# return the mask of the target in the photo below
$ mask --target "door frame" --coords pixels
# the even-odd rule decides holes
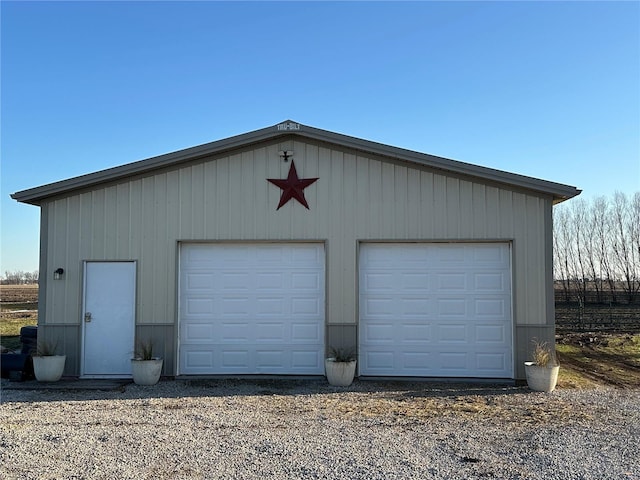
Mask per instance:
[[[87,281],[88,277],[87,272],[87,265],[91,263],[124,263],[133,264],[133,282],[134,286],[133,291],[133,321],[130,327],[133,341],[131,347],[135,350],[136,327],[137,321],[136,315],[137,313],[137,274],[138,267],[137,260],[84,260],[82,263],[82,306],[80,314],[81,331],[80,348],[80,378],[132,378],[132,374],[124,376],[120,374],[85,374],[85,354],[86,332],[86,324],[84,317],[86,310]]]

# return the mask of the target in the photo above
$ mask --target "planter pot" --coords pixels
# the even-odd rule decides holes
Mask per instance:
[[[525,362],[525,372],[528,385],[531,390],[543,392],[550,392],[554,390],[556,385],[560,366],[546,367],[539,366],[532,362]]]
[[[161,374],[163,363],[163,359],[159,358],[155,358],[150,360],[131,359],[133,380],[137,385],[155,385],[159,380]]]
[[[34,374],[37,380],[41,382],[55,382],[59,380],[63,373],[66,359],[66,355],[38,356],[32,356],[33,362]]]
[[[325,359],[325,370],[327,379],[330,384],[334,386],[349,386],[353,381],[355,373],[356,364],[356,360],[348,362],[337,362],[332,358]]]

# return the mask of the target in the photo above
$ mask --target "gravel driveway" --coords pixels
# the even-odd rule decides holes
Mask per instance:
[[[358,382],[346,389],[334,388],[319,380],[210,380],[206,381],[165,381],[153,387],[126,386],[120,391],[3,390],[0,411],[0,478],[5,479],[288,479],[489,479],[640,479],[640,390],[560,390],[549,394],[529,392],[525,387],[392,382]]]

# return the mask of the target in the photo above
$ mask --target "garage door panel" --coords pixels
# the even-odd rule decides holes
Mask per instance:
[[[208,245],[199,245],[195,244],[190,246],[189,251],[184,251],[181,260],[185,266],[197,269],[205,269],[215,265],[216,259],[211,257],[210,250]]]
[[[199,373],[203,373],[200,371],[209,367],[208,366],[212,364],[214,360],[213,359],[214,353],[209,349],[199,350],[195,348],[191,348],[184,352],[184,358],[185,366]]]
[[[291,365],[293,370],[302,372],[315,371],[320,370],[324,368],[323,364],[324,352],[315,351],[312,346],[307,349],[291,350]]]
[[[405,318],[408,318],[416,315],[423,317],[429,313],[431,307],[429,299],[422,297],[403,297],[398,300],[398,314]]]
[[[201,290],[208,291],[212,289],[214,284],[214,276],[210,274],[198,274],[194,273],[187,276],[187,284],[190,291],[194,291]]]
[[[433,308],[429,299],[422,297],[410,296],[385,297],[364,297],[360,299],[362,303],[361,308],[364,307],[364,311],[368,318],[382,318],[402,316],[410,319],[416,316],[423,317],[429,314]]]
[[[191,323],[185,330],[185,336],[187,340],[193,343],[210,343],[214,337],[213,332],[213,326],[208,322],[200,324],[196,323]]]
[[[288,261],[288,257],[284,249],[279,245],[250,245],[246,247],[245,259],[246,263],[254,266],[258,268],[264,267],[269,268],[289,262]],[[234,265],[239,264],[239,259],[235,259]]]
[[[391,291],[395,291],[395,282],[392,274],[380,272],[371,271],[364,276],[363,280],[366,291],[370,293],[383,293]]]
[[[224,291],[240,291],[244,292],[249,290],[249,275],[243,273],[223,271],[220,275],[220,288]]]
[[[439,245],[433,244],[431,248],[427,263],[435,268],[446,266],[449,268],[456,265],[465,265],[466,253],[467,253],[465,248],[455,244],[450,245],[444,244]],[[418,245],[416,248],[420,248]]]
[[[455,273],[450,273],[436,272],[433,274],[436,284],[436,291],[442,293],[458,293],[462,291],[466,291],[468,289],[467,282],[467,274],[463,272]]]
[[[249,374],[253,373],[294,374],[323,374],[324,340],[324,249],[322,244],[182,244],[181,249],[180,267],[179,368],[180,374]]]
[[[228,297],[224,296],[224,297],[219,298],[220,308],[220,313],[226,316],[232,317],[230,316],[240,317],[244,318],[249,315],[249,307],[250,302],[248,297],[237,297],[239,296]]]
[[[466,352],[441,352],[437,354],[438,359],[437,364],[440,370],[451,372],[456,370],[458,375],[464,371],[468,371],[470,366],[468,360],[469,354]]]
[[[419,371],[425,372],[425,367],[433,363],[432,356],[431,352],[419,351],[408,351],[404,352],[401,358],[401,368],[405,370],[414,372]]]
[[[290,263],[294,265],[311,264],[317,265],[324,263],[324,250],[319,248],[316,244],[308,245],[299,244],[295,249],[290,249],[286,246],[290,259]]]
[[[506,320],[508,313],[508,300],[504,298],[479,298],[472,300],[472,307],[473,317],[480,319],[487,317]]]
[[[508,342],[507,333],[504,324],[498,324],[494,325],[479,325],[475,326],[475,336],[477,344],[494,344],[503,345]]]
[[[510,354],[497,352],[485,353],[463,352],[440,352],[436,350],[405,351],[400,354],[390,351],[367,352],[361,356],[363,367],[370,371],[369,375],[384,376],[398,376],[398,370],[403,371],[402,376],[488,377],[493,378],[501,377],[505,369],[509,368]]]
[[[251,312],[253,316],[260,318],[275,315],[281,315],[285,310],[285,306],[286,302],[284,298],[280,297],[263,297],[261,296],[254,299],[247,299],[248,307],[253,306],[256,308]],[[249,311],[250,307],[246,310]]]
[[[368,327],[364,332],[364,334],[366,337],[366,341],[371,344],[389,343],[393,343],[395,341],[395,337],[394,333],[395,325],[391,323],[381,323],[377,322],[375,323],[371,322]]]
[[[472,283],[474,290],[484,293],[500,293],[504,291],[508,281],[507,275],[503,272],[497,272],[493,273],[489,272],[474,272],[472,275]]]
[[[208,298],[190,298],[186,300],[185,310],[185,314],[196,317],[204,315],[211,315],[213,312],[213,303],[212,299]]]
[[[315,322],[303,323],[299,321],[291,324],[291,342],[306,342],[316,346],[322,339],[322,328]]]
[[[417,272],[409,272],[401,275],[398,275],[401,286],[404,291],[415,293],[415,290],[419,292],[423,291],[427,288],[429,281],[429,276],[427,273]]]
[[[501,353],[497,352],[477,353],[475,357],[476,359],[476,364],[475,366],[477,370],[489,373],[497,372],[501,372],[508,368],[509,355],[505,352]]]
[[[260,349],[256,351],[256,361],[258,365],[264,368],[280,368],[284,364],[283,360],[283,353],[280,349],[264,350]]]
[[[403,322],[403,324],[399,330],[400,333],[399,338],[400,341],[405,342],[409,344],[414,343],[426,344],[429,342],[433,341],[432,334],[432,326],[424,321],[420,323],[415,323]]]
[[[374,375],[385,376],[396,376],[398,370],[402,370],[405,376],[429,376],[434,365],[436,354],[433,352],[421,349],[417,350],[407,350],[398,355],[391,349],[378,349],[380,350],[370,351],[360,357],[366,369],[372,371]]]
[[[310,374],[323,368],[323,352],[315,350],[313,345],[304,345],[297,347],[289,347],[285,349],[260,347],[250,350],[243,346],[231,346],[219,344],[218,345],[206,346],[199,350],[193,350],[193,347],[188,347],[187,351],[183,352],[185,365],[192,373],[205,375],[210,374],[213,365],[216,374],[246,374],[249,368],[254,374]]]
[[[469,341],[470,336],[469,333],[469,326],[466,324],[437,324],[434,328],[434,340],[440,344],[449,344],[454,343],[466,345]]]
[[[438,298],[436,301],[436,312],[439,317],[458,317],[465,318],[468,316],[467,301],[469,299],[463,298]]]
[[[275,291],[282,290],[284,286],[285,277],[283,273],[279,272],[263,272],[257,271],[255,277],[255,287],[258,292],[269,291]]]
[[[469,246],[466,250],[472,253],[472,257],[475,265],[482,266],[483,264],[487,264],[492,267],[509,268],[509,250],[504,248],[504,244],[486,244],[484,245],[477,245]]]
[[[395,314],[394,307],[394,299],[390,297],[386,298],[385,297],[373,298],[369,297],[364,299],[364,305],[360,306],[364,309],[365,315],[369,318],[385,318]]]
[[[245,349],[222,349],[221,362],[220,368],[225,369],[236,369],[243,370],[249,368],[250,362],[251,353]]]
[[[321,283],[319,272],[315,271],[301,271],[297,272],[291,272],[291,289],[298,292],[303,291],[311,291],[315,292],[318,290]]]
[[[248,260],[253,254],[246,245],[237,245],[232,248],[227,248],[223,257],[221,257],[212,252],[210,245],[204,244],[199,248],[206,249],[207,254],[212,260],[219,267],[240,265]]]
[[[361,355],[365,368],[369,371],[375,372],[376,375],[386,375],[384,374],[392,375],[397,368],[394,362],[397,356],[391,351],[387,351],[373,350],[365,352]]]
[[[298,297],[291,299],[291,313],[296,316],[311,316],[315,318],[319,315],[322,309],[322,305],[320,304],[320,300],[316,297]]]
[[[285,325],[281,322],[257,322],[254,326],[255,342],[263,342],[267,341],[279,343],[286,337],[285,333],[286,329]]]
[[[509,244],[363,244],[360,250],[360,320],[359,339],[360,355],[359,374],[366,375],[434,376],[511,378],[513,374],[510,253]]]
[[[251,340],[252,331],[248,322],[243,322],[238,321],[234,322],[225,322],[220,325],[219,328],[215,328],[216,334],[213,340],[220,340],[224,342],[247,342]]]

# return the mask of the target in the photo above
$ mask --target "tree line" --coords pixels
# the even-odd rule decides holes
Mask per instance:
[[[563,300],[569,302],[590,303],[640,303],[640,192],[630,195],[617,192],[611,197],[597,197],[590,200],[576,199],[554,208],[553,226],[554,250],[554,278],[562,293]]]
[[[4,276],[0,280],[0,284],[7,285],[34,284],[38,283],[39,277],[39,271],[27,272],[18,270],[16,271],[5,271]]]

